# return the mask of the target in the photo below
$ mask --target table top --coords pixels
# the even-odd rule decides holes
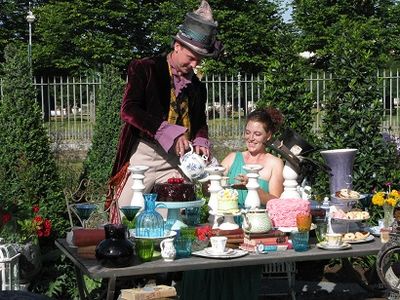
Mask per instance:
[[[180,259],[170,262],[164,262],[162,258],[157,259],[150,262],[142,263],[138,262],[134,266],[122,268],[106,268],[101,266],[96,259],[91,259],[83,258],[77,255],[77,249],[69,247],[65,239],[60,239],[56,240],[56,246],[85,274],[93,278],[105,278],[129,276],[144,275],[169,272],[232,267],[250,265],[259,265],[271,263],[286,262],[308,261],[348,257],[354,257],[372,255],[376,255],[383,245],[378,237],[368,243],[352,244],[352,248],[344,250],[327,250],[317,248],[315,244],[311,244],[309,250],[304,252],[296,252],[292,249],[278,252],[271,252],[264,254],[250,254],[240,258],[230,259],[220,259],[196,257],[192,257]]]

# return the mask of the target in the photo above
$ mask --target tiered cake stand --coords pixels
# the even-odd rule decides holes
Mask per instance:
[[[156,204],[161,203],[165,205],[168,209],[167,218],[165,225],[165,231],[167,232],[171,231],[178,230],[183,227],[187,227],[187,226],[182,220],[180,213],[181,209],[186,208],[191,208],[200,207],[204,205],[205,201],[205,199],[201,199],[197,200],[188,202],[164,202],[162,201],[158,202],[157,200]]]

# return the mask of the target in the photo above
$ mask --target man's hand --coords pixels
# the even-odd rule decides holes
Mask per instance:
[[[210,152],[208,148],[200,146],[195,146],[194,149],[195,147],[195,152],[200,155],[203,155],[207,156],[208,160],[210,157]]]
[[[187,148],[188,150],[189,146],[189,142],[185,135],[181,135],[175,139],[175,151],[178,157],[179,155],[179,157],[183,156]]]

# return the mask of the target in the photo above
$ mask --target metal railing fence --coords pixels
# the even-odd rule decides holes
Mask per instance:
[[[68,142],[90,142],[95,121],[96,99],[101,83],[101,77],[76,78],[72,77],[55,77],[51,78],[35,77],[34,84],[37,89],[37,102],[41,106],[43,121],[53,142],[59,143]],[[259,75],[251,75],[239,73],[235,76],[221,75],[206,75],[202,79],[207,88],[207,112],[210,134],[212,138],[228,138],[232,139],[241,138],[246,116],[255,106],[256,102],[261,96],[265,87],[265,82],[263,77]],[[381,130],[400,137],[400,77],[399,70],[384,70],[376,72],[381,94],[381,98],[384,114]],[[309,89],[313,96],[315,109],[319,112],[323,112],[324,103],[326,98],[326,84],[332,77],[325,73],[313,73],[307,78]],[[318,131],[321,125],[321,113],[317,113],[314,122],[314,130]],[[0,78],[0,100],[3,94],[2,82]]]

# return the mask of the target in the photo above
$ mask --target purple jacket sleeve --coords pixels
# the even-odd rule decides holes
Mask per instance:
[[[155,135],[155,138],[165,151],[168,152],[172,146],[174,142],[175,138],[185,133],[187,130],[186,128],[182,126],[169,124],[168,122],[164,121],[161,125],[159,129],[157,131]]]

